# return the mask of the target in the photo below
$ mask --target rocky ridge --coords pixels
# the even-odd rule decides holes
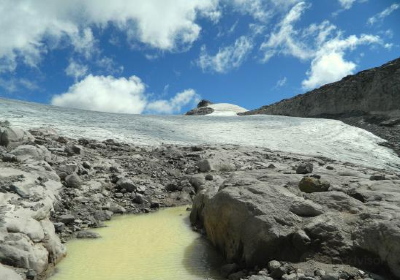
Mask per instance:
[[[264,148],[223,145],[186,147],[169,145],[153,147],[129,145],[110,140],[71,139],[58,135],[56,131],[46,128],[23,131],[3,124],[0,134],[2,140],[0,170],[0,275],[12,280],[29,279],[44,279],[51,273],[52,269],[66,254],[64,243],[71,238],[98,238],[89,229],[101,226],[115,215],[127,213],[147,213],[165,207],[192,204],[191,220],[196,229],[204,233],[227,259],[227,265],[221,268],[222,274],[230,279],[268,280],[273,279],[382,279],[377,273],[387,278],[399,276],[399,252],[400,174],[392,171],[365,168],[324,158],[315,158],[273,151]]]

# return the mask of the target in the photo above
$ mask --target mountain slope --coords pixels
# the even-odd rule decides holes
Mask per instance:
[[[399,114],[400,108],[400,57],[379,67],[363,71],[355,75],[345,77],[341,81],[326,85],[322,87],[301,95],[296,96],[290,99],[286,99],[274,104],[261,107],[261,108],[243,113],[244,115],[263,114],[281,115],[301,117],[333,117],[363,115],[371,113]]]

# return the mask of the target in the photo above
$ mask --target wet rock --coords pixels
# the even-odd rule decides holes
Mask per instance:
[[[75,173],[72,174],[67,176],[66,175],[65,181],[67,186],[71,188],[78,189],[81,187],[82,183],[82,182],[79,176]]]
[[[100,238],[100,235],[97,233],[89,231],[81,231],[77,233],[76,237],[79,239],[95,239]]]
[[[305,162],[307,163],[301,163],[301,164],[297,166],[296,171],[297,174],[308,174],[313,172],[313,164],[309,162]]]
[[[110,206],[109,210],[113,213],[116,214],[122,214],[126,213],[126,209],[123,207],[115,203],[111,203]]]
[[[299,185],[299,189],[303,192],[307,193],[320,192],[325,192],[329,190],[330,186],[329,182],[311,177],[305,177],[300,181]]]

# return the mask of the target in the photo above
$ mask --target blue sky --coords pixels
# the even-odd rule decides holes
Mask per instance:
[[[400,56],[400,1],[382,0],[317,0],[313,1],[287,0],[122,0],[107,1],[103,0],[70,1],[52,0],[5,0],[0,2],[0,96],[10,98],[91,110],[122,113],[179,114],[192,108],[201,97],[216,102],[232,103],[251,109],[302,93],[327,83],[336,81],[349,74],[380,65]]]

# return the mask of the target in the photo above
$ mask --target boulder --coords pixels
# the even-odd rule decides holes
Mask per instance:
[[[82,183],[82,182],[79,176],[75,173],[68,175],[65,179],[66,185],[71,188],[79,189],[81,187]]]
[[[133,192],[137,190],[137,188],[133,181],[127,178],[122,178],[118,180],[116,184],[118,188],[123,189],[124,189],[129,192]]]
[[[208,172],[212,170],[212,166],[209,160],[202,160],[198,162],[197,162],[196,166],[198,167],[199,171],[205,173],[203,172]]]
[[[14,148],[22,144],[34,141],[34,137],[28,132],[18,128],[10,127],[0,127],[0,145],[5,147]]]
[[[25,161],[29,160],[42,161],[42,160],[47,161],[51,161],[51,152],[47,150],[47,148],[43,146],[37,145],[36,146],[30,145],[21,145],[16,148],[10,152],[11,154],[15,155],[19,162],[20,161]]]
[[[310,162],[304,162],[306,163],[302,163],[297,166],[296,171],[297,174],[308,174],[313,172],[313,164]]]
[[[303,192],[307,193],[320,192],[324,192],[328,191],[330,187],[330,183],[326,181],[322,180],[312,177],[305,177],[300,181],[299,185],[299,189]]]

